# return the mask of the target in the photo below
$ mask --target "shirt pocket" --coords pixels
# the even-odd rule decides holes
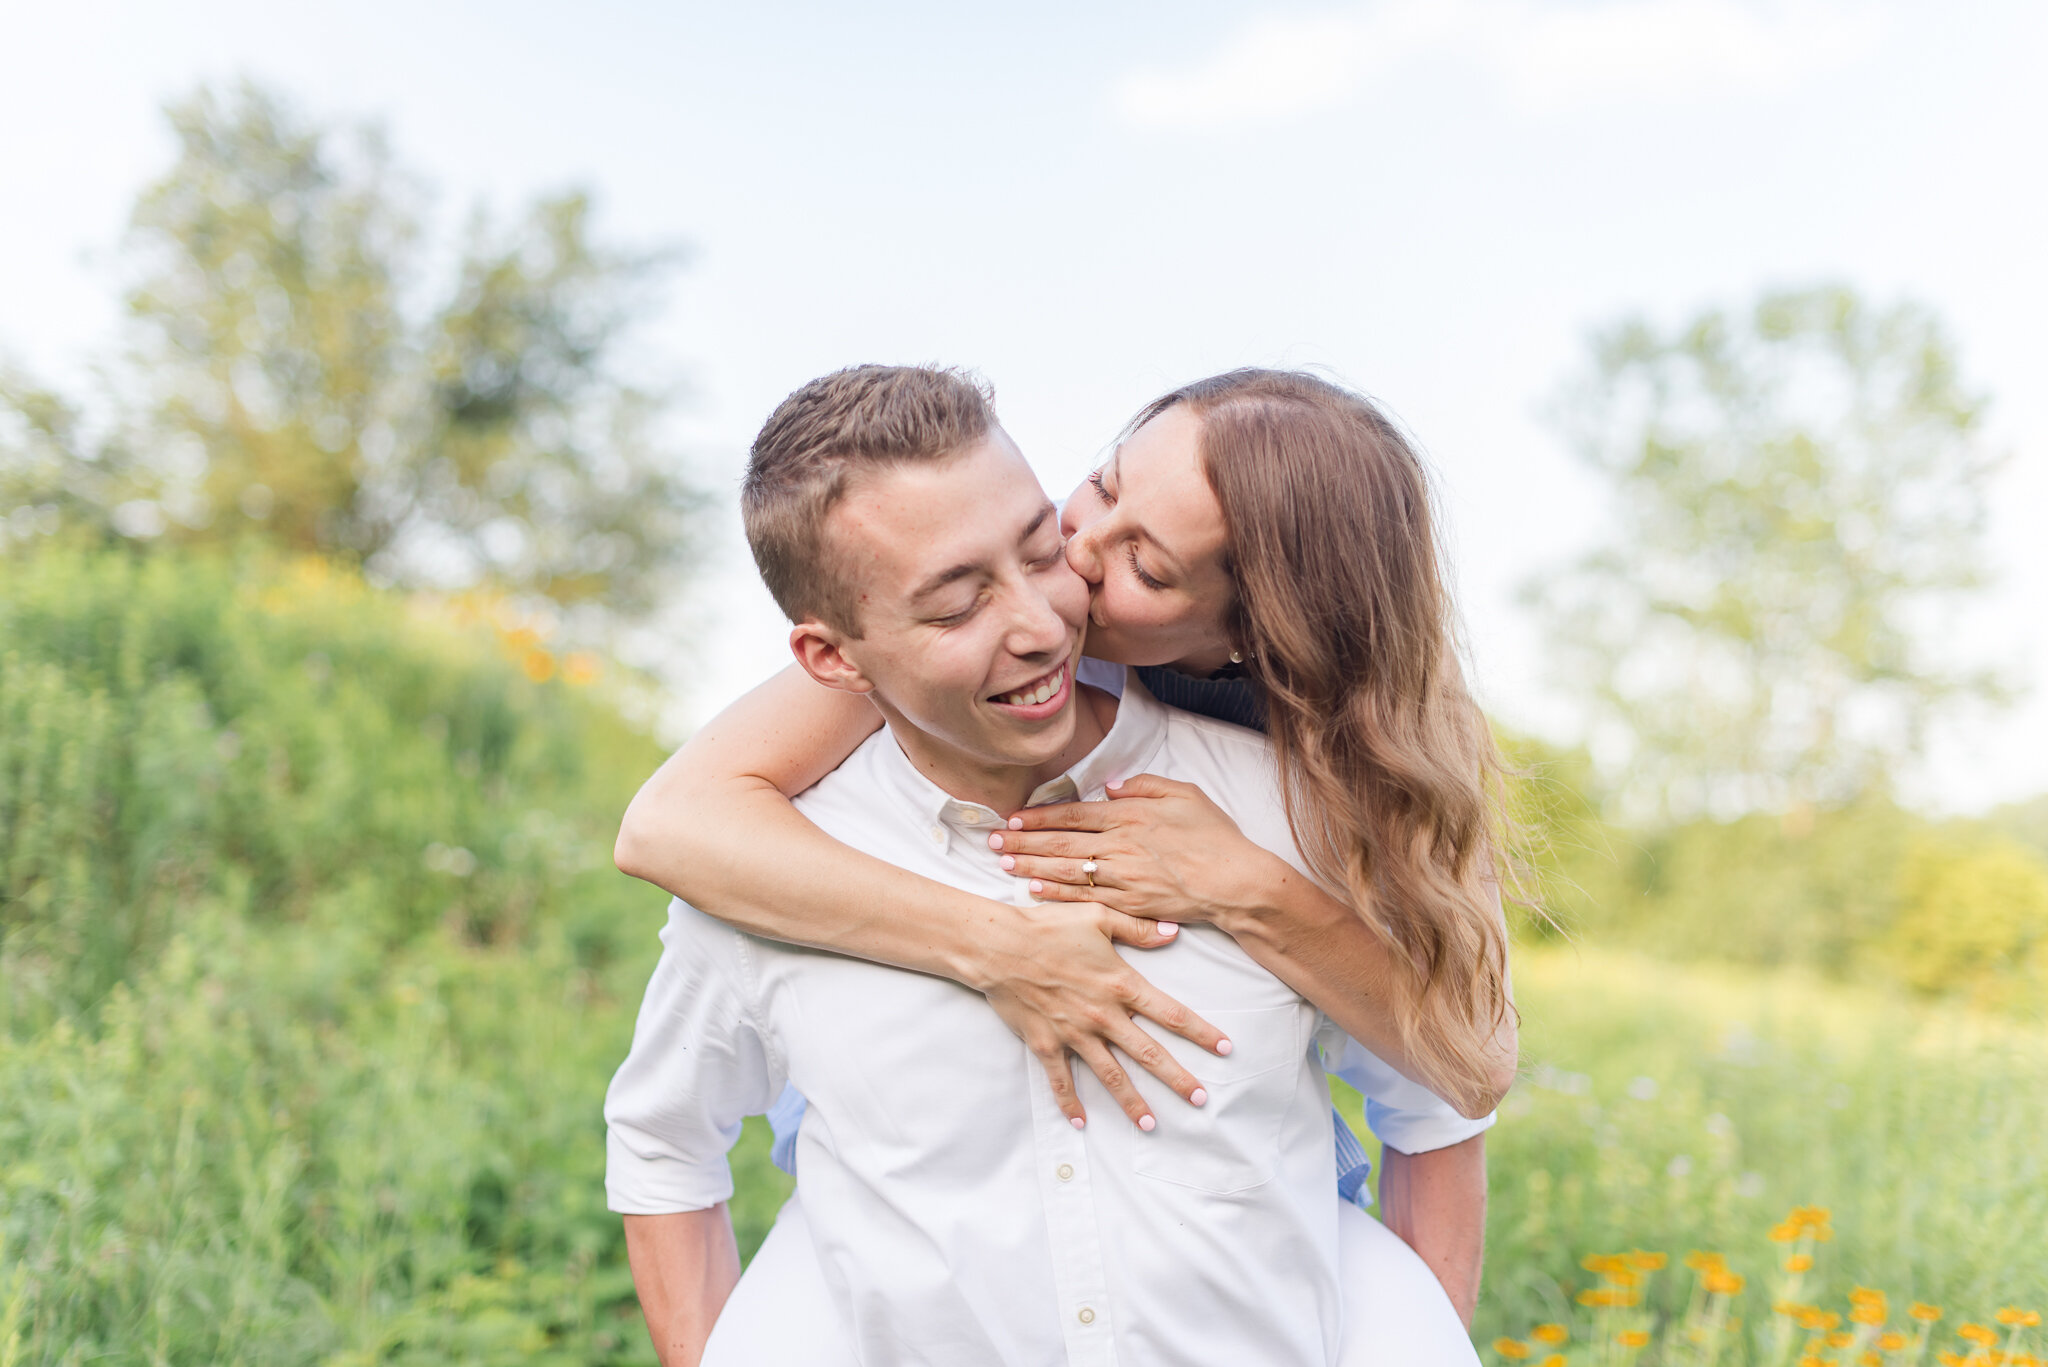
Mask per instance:
[[[1197,1009],[1233,1043],[1232,1054],[1217,1056],[1173,1035],[1161,1039],[1209,1093],[1204,1107],[1171,1107],[1171,1122],[1153,1133],[1133,1136],[1133,1171],[1140,1176],[1222,1196],[1255,1188],[1272,1179],[1277,1164],[1280,1132],[1304,1065],[1309,1007],[1295,1003],[1278,1007],[1242,1010]]]

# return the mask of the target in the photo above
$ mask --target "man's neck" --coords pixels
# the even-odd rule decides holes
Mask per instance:
[[[994,764],[959,749],[909,724],[893,709],[876,699],[900,748],[922,775],[950,796],[1006,814],[1024,807],[1037,787],[1069,771],[1101,743],[1115,719],[1118,700],[1101,690],[1077,684],[1074,705],[1077,709],[1074,737],[1060,755],[1040,766]]]

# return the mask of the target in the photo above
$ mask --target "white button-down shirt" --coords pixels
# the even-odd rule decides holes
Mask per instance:
[[[752,937],[674,902],[631,1049],[607,1096],[609,1204],[615,1212],[653,1214],[708,1208],[732,1194],[726,1155],[745,1116],[765,1110],[789,1081],[810,1101],[797,1143],[803,1193],[820,1266],[865,1367],[1025,1365],[1327,1364],[1335,1360],[1339,1312],[1327,1065],[1365,1092],[1374,1131],[1404,1152],[1444,1147],[1484,1130],[1350,1040],[1220,931],[1190,923],[1170,947],[1131,954],[1149,979],[1215,1024],[1235,1046],[1221,1058],[1155,1027],[1152,1031],[1208,1089],[1207,1106],[1193,1109],[1141,1070],[1132,1075],[1159,1117],[1156,1132],[1139,1132],[1086,1070],[1075,1070],[1091,1123],[1078,1132],[1058,1110],[1038,1063],[975,991],[940,978]],[[999,814],[945,794],[919,773],[884,729],[796,804],[835,837],[925,876],[1002,901],[1027,901],[1022,882],[1003,873],[986,842]],[[1146,772],[1197,783],[1258,843],[1300,865],[1278,802],[1271,751],[1256,733],[1162,707],[1132,678],[1109,736],[1071,772],[1034,793],[1033,802],[1102,797],[1106,781]]]

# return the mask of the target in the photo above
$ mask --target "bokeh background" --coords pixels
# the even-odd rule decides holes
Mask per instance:
[[[2036,7],[1657,0],[1387,2],[1344,6],[844,7],[74,5],[10,11],[0,139],[0,1362],[650,1361],[603,1193],[599,1095],[628,1038],[662,901],[608,866],[617,813],[667,745],[783,660],[783,626],[746,560],[732,498],[747,438],[782,393],[843,363],[936,360],[979,367],[1049,489],[1063,494],[1159,389],[1234,364],[1312,365],[1376,394],[1432,456],[1481,696],[1527,772],[1517,791],[1555,928],[1527,919],[1517,968],[1528,1066],[1499,1126],[1482,1342],[1489,1361],[2024,1361],[2048,1287],[2048,1028],[2048,628],[2046,369],[2046,20]],[[751,1248],[784,1191],[750,1130],[736,1217]]]

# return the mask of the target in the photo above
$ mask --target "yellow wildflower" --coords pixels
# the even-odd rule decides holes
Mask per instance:
[[[1796,1241],[1802,1232],[1800,1226],[1788,1221],[1772,1227],[1768,1236],[1774,1242],[1787,1243]]]
[[[1996,1317],[1999,1323],[2012,1327],[2037,1327],[2041,1321],[2041,1313],[2034,1311],[2023,1311],[2015,1307],[2005,1307],[1998,1311]]]
[[[1872,1326],[1881,1326],[1886,1320],[1886,1306],[1878,1302],[1864,1302],[1854,1305],[1849,1318],[1854,1322]]]
[[[1717,1253],[1694,1250],[1688,1254],[1684,1261],[1686,1267],[1693,1270],[1703,1272],[1720,1268],[1725,1265],[1724,1256]]]
[[[1906,1347],[1908,1340],[1904,1334],[1893,1331],[1880,1334],[1876,1341],[1877,1347],[1887,1352],[1896,1352]]]
[[[1625,1330],[1617,1333],[1616,1338],[1617,1343],[1626,1348],[1640,1348],[1646,1346],[1650,1340],[1650,1336],[1646,1331],[1638,1330]]]
[[[1830,1348],[1841,1348],[1851,1346],[1855,1337],[1853,1333],[1848,1331],[1836,1331],[1828,1333],[1825,1337],[1825,1341]]]
[[[1543,1359],[1539,1367],[1566,1367],[1566,1358],[1561,1354],[1550,1354]]]
[[[1745,1279],[1740,1275],[1717,1269],[1706,1274],[1703,1278],[1703,1285],[1709,1293],[1730,1296],[1741,1294],[1745,1285]]]
[[[1496,1340],[1493,1345],[1495,1352],[1501,1357],[1513,1360],[1525,1359],[1531,1355],[1531,1350],[1526,1343],[1512,1338],[1503,1337]]]
[[[1911,1318],[1921,1321],[1931,1323],[1940,1319],[1943,1314],[1941,1307],[1925,1303],[1914,1302],[1908,1312]]]
[[[1560,1345],[1567,1341],[1570,1332],[1563,1324],[1547,1323],[1536,1326],[1529,1336],[1539,1342],[1549,1345]]]
[[[527,651],[522,660],[522,669],[528,678],[537,683],[545,682],[555,674],[555,659],[551,652],[537,647]]]
[[[1803,1273],[1812,1269],[1815,1260],[1809,1255],[1797,1254],[1787,1258],[1785,1264],[1786,1270],[1795,1273]]]
[[[1665,1268],[1669,1259],[1665,1253],[1636,1250],[1626,1255],[1631,1266],[1642,1271],[1655,1271]]]
[[[1997,1341],[1997,1333],[1986,1326],[1973,1323],[1965,1323],[1956,1330],[1957,1334],[1968,1341],[1988,1347]]]

